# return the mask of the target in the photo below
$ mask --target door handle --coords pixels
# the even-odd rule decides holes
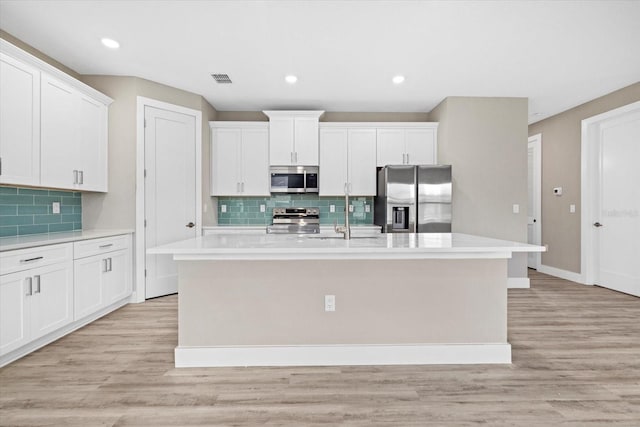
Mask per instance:
[[[74,178],[73,184],[78,184],[78,170],[73,170],[73,174]]]
[[[83,184],[83,172],[81,169],[79,172],[79,184]]]
[[[598,222],[595,222],[593,225],[596,227],[601,227],[604,225]]]
[[[32,278],[30,277],[25,278],[26,282],[27,280],[28,286],[28,290],[25,295],[28,296],[29,296],[33,295]]]
[[[108,261],[106,258],[102,260],[103,262],[103,270],[102,272],[104,273],[109,271],[108,268]]]
[[[241,192],[244,193],[244,182],[241,182]]]
[[[35,289],[34,294],[41,293],[41,286],[40,275],[35,275],[37,276],[34,276],[35,285]]]
[[[189,222],[186,226],[186,227],[191,228],[195,227],[195,223],[191,222]]]
[[[106,260],[108,260],[108,270],[106,271],[112,271],[112,258],[110,257]]]

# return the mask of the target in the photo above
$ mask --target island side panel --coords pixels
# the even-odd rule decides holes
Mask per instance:
[[[302,261],[179,261],[179,347],[262,345],[461,343],[507,343],[507,314],[506,259],[480,259],[474,260]],[[325,312],[324,295],[336,295],[336,312]]]

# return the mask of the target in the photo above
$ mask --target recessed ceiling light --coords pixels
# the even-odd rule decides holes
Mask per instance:
[[[120,46],[119,42],[118,42],[115,40],[108,38],[102,38],[101,41],[104,46],[109,48],[112,49],[118,49]]]
[[[404,82],[405,78],[405,77],[401,75],[397,75],[392,78],[393,83],[396,84],[400,84]]]
[[[288,75],[285,77],[285,81],[290,84],[294,84],[297,82],[298,78],[294,75]]]

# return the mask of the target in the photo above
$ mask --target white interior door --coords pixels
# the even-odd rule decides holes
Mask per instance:
[[[528,224],[527,222],[528,244],[541,245],[541,133],[528,138]],[[540,263],[540,252],[529,252],[528,257],[527,264],[529,268],[537,269]]]
[[[597,148],[600,154],[598,186],[596,196],[596,207],[593,222],[594,239],[596,250],[596,263],[594,273],[595,284],[640,297],[640,133],[640,109],[632,111],[605,121],[600,124]]]
[[[147,248],[195,237],[196,233],[196,147],[196,120],[194,116],[153,107],[145,105],[145,168],[146,172],[145,189],[145,218],[146,222],[145,237]],[[146,278],[145,295],[146,299],[178,292],[177,267],[171,255],[146,255]]]

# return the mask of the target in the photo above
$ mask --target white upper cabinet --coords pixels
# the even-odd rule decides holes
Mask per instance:
[[[269,171],[269,134],[267,122],[210,122],[211,132],[211,196],[268,196],[270,192]]]
[[[319,162],[318,151],[318,125],[319,117],[325,112],[321,111],[263,111],[269,118],[269,159],[270,165],[279,166],[297,165],[308,166],[318,166]]]
[[[382,167],[388,165],[402,165],[437,164],[437,123],[399,123],[397,124],[385,124],[384,127],[378,127],[377,132],[377,166]]]
[[[342,196],[346,193],[357,196],[372,196],[376,194],[376,128],[358,128],[352,129],[339,125],[335,126],[324,124],[320,131],[320,175],[319,192],[320,196]]]
[[[0,184],[26,185],[86,191],[107,191],[107,139],[108,105],[113,101],[99,92],[0,38],[0,112],[2,124],[0,132],[0,155],[1,159]]]
[[[40,185],[40,72],[37,68],[21,62],[1,52],[0,55],[0,183],[7,184]]]

